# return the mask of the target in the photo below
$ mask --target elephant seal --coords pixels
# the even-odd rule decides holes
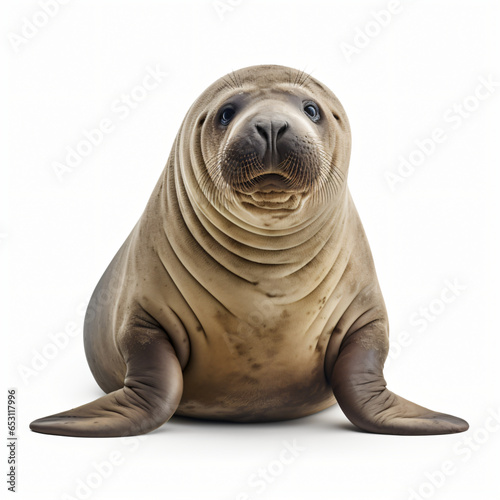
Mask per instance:
[[[200,418],[245,422],[289,419],[309,415],[337,403],[351,422],[365,431],[393,434],[434,434],[460,432],[469,428],[464,420],[421,407],[387,390],[382,370],[388,351],[388,319],[366,236],[346,184],[351,144],[350,128],[344,108],[330,90],[308,74],[286,67],[270,65],[245,68],[217,80],[195,101],[184,119],[168,161],[140,220],[105,271],[90,301],[84,324],[84,340],[88,363],[99,386],[108,393],[94,402],[31,422],[32,431],[71,436],[124,436],[149,432],[166,422],[174,414]]]

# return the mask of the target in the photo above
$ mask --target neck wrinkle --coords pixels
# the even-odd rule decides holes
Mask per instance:
[[[170,159],[154,194],[150,210],[162,215],[159,237],[154,244],[157,253],[180,290],[189,282],[183,277],[186,272],[217,301],[237,316],[245,317],[245,306],[231,290],[245,286],[250,299],[261,293],[280,304],[294,304],[313,292],[332,288],[328,285],[344,265],[345,255],[340,251],[347,236],[346,228],[350,212],[348,190],[343,191],[333,206],[322,212],[312,224],[291,235],[272,237],[246,232],[241,233],[254,240],[252,245],[233,237],[232,232],[237,228],[227,219],[218,221],[217,226],[194,206],[187,191],[179,167],[179,159],[176,155]],[[269,250],[269,241],[280,242]],[[301,240],[293,245],[293,238]],[[192,293],[191,288],[182,293]],[[268,248],[261,248],[267,242]]]
[[[175,191],[176,203],[169,203],[171,212],[177,210],[176,219],[182,219],[192,239],[192,246],[202,248],[215,261],[230,272],[251,283],[257,282],[264,272],[278,278],[284,278],[296,273],[311,263],[325,247],[332,238],[337,240],[342,237],[346,210],[340,209],[342,205],[346,206],[346,191],[342,190],[338,199],[329,207],[324,207],[315,217],[304,223],[292,233],[275,235],[270,231],[266,234],[255,233],[246,229],[230,220],[222,213],[210,204],[196,184],[194,190],[190,187],[197,182],[191,168],[180,169],[181,159],[177,158],[167,181],[171,186],[167,189],[170,199]]]

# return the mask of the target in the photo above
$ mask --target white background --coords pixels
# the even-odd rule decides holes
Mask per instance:
[[[388,1],[241,1],[220,16],[211,0],[190,1],[72,0],[21,43],[24,24],[43,12],[37,1],[10,1],[1,21],[2,89],[2,142],[0,240],[2,297],[1,324],[5,372],[3,398],[8,387],[18,388],[18,495],[20,499],[90,498],[95,499],[244,499],[326,499],[498,499],[498,452],[500,431],[489,415],[500,412],[498,302],[499,130],[500,86],[479,102],[472,97],[482,78],[500,81],[500,2],[408,0],[383,27],[374,25],[373,14],[388,8]],[[101,274],[139,217],[167,159],[175,135],[190,104],[212,82],[228,72],[251,64],[280,64],[306,70],[330,87],[345,106],[352,126],[353,146],[349,185],[369,238],[390,317],[393,353],[385,372],[391,389],[421,404],[468,419],[471,428],[466,434],[425,437],[382,436],[356,432],[338,407],[304,419],[281,423],[244,425],[202,422],[176,418],[140,440],[66,438],[32,433],[28,427],[30,420],[88,402],[101,394],[85,362],[81,333],[53,354],[50,336],[82,323],[82,312]],[[68,147],[74,147],[105,118],[116,126],[73,171],[58,179],[52,164],[64,161]],[[447,138],[392,191],[385,177],[417,148],[415,141],[429,138],[438,126]],[[157,64],[166,75],[124,119],[112,105],[123,93],[130,93]],[[302,448],[291,464],[279,465],[283,441]],[[94,464],[108,460],[113,452],[120,460],[106,478],[97,475]],[[368,29],[371,37],[348,59],[341,44],[362,43],[360,31]],[[449,119],[463,100],[472,111],[458,123]],[[432,320],[415,323],[420,308],[431,305],[436,312]],[[461,286],[444,304],[440,298],[448,280]],[[444,477],[433,473],[449,462],[451,473]],[[252,482],[261,469],[271,482]],[[89,480],[93,489],[76,491],[78,483]],[[396,350],[402,331],[410,344]],[[20,376],[22,367],[33,369],[35,374]],[[1,460],[7,470],[7,447]]]

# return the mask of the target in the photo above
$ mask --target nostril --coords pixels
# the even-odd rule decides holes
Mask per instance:
[[[268,134],[264,127],[262,125],[258,124],[255,125],[255,126],[260,136],[267,142],[268,140]]]
[[[279,128],[277,134],[277,139],[278,141],[283,134],[284,134],[288,127],[288,123],[287,122],[283,122],[283,123]]]

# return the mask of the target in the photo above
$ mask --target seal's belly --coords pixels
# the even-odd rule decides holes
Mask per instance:
[[[305,322],[288,317],[274,317],[270,315],[258,325],[239,321],[234,318],[229,322],[226,316],[223,321],[215,321],[202,333],[190,334],[191,348],[190,362],[184,371],[184,388],[182,400],[176,413],[180,415],[202,418],[241,421],[262,421],[295,418],[315,413],[335,403],[331,387],[326,380],[324,370],[324,358],[328,336],[318,325],[307,328]]]

